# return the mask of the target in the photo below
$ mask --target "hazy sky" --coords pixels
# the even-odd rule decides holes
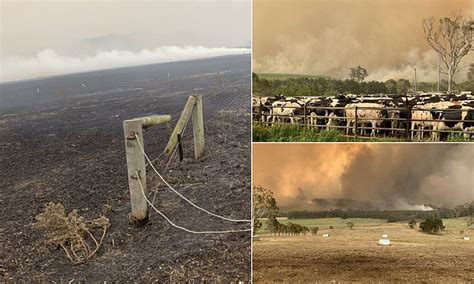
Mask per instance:
[[[253,0],[253,52],[254,70],[258,72],[327,75],[342,78],[347,76],[349,68],[360,65],[368,69],[370,79],[386,80],[392,77],[405,77],[412,78],[414,66],[420,71],[418,75],[421,80],[432,80],[438,78],[435,66],[438,58],[425,41],[422,26],[422,18],[448,16],[455,10],[462,10],[464,14],[474,16],[474,0],[314,0]],[[471,51],[470,57],[465,59],[463,63],[474,62],[474,53]]]
[[[306,209],[316,208],[310,202],[316,198],[338,198],[387,203],[397,208],[408,209],[410,203],[442,205],[451,206],[474,200],[474,177],[471,172],[474,167],[474,152],[471,145],[427,144],[423,145],[407,144],[289,144],[255,144],[253,154],[253,184],[263,186],[273,191],[278,203],[283,207]]]
[[[226,52],[222,50],[195,50],[188,47],[222,48],[250,47],[251,21],[250,0],[180,1],[111,1],[107,0],[85,1],[72,0],[54,1],[1,1],[1,46],[2,80],[21,79],[25,76],[14,65],[37,69],[37,76],[44,76],[50,73],[61,73],[60,67],[64,67],[64,72],[70,72],[66,65],[74,65],[79,69],[96,69],[102,67],[114,67],[114,61],[119,62],[119,66],[134,65],[132,61],[165,61],[186,58],[190,56],[219,55]],[[241,50],[227,50],[228,53],[237,53]],[[115,50],[123,53],[109,53]],[[53,70],[47,70],[49,64]],[[179,47],[172,50],[168,47]]]

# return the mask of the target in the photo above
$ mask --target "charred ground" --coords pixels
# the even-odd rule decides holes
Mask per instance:
[[[0,85],[0,160],[1,240],[1,273],[4,279],[25,280],[56,280],[111,281],[142,280],[177,281],[186,279],[205,280],[248,281],[250,277],[250,233],[218,235],[193,235],[174,228],[152,211],[147,227],[138,228],[129,223],[130,208],[122,125],[122,120],[153,114],[171,114],[174,118],[170,124],[151,129],[145,133],[145,149],[152,158],[159,156],[189,95],[203,94],[206,147],[206,157],[199,161],[193,160],[192,136],[190,125],[184,138],[184,161],[179,163],[173,158],[166,172],[167,180],[186,196],[199,205],[218,214],[236,218],[250,218],[250,56],[242,55],[94,72]],[[67,212],[76,209],[85,217],[95,217],[107,208],[111,226],[99,255],[91,263],[75,266],[70,264],[63,251],[45,246],[41,233],[29,226],[49,201],[64,203]],[[197,230],[241,229],[245,226],[217,220],[196,210],[162,187],[156,186],[155,204],[180,225]],[[162,171],[168,159],[164,157],[155,162]],[[156,179],[149,170],[148,181],[150,186],[156,184]]]

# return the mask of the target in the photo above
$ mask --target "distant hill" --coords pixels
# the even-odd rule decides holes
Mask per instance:
[[[255,73],[257,74],[259,78],[263,79],[272,80],[284,80],[292,78],[328,78],[330,77],[314,75],[304,74],[289,74],[269,73]]]
[[[84,96],[107,95],[116,95],[133,92],[137,95],[146,93],[166,90],[171,93],[184,88],[182,84],[187,84],[190,92],[199,87],[203,88],[211,82],[207,80],[200,80],[200,85],[192,78],[207,78],[212,73],[231,75],[241,72],[249,72],[250,54],[239,54],[192,60],[150,64],[146,65],[125,67],[51,76],[43,78],[0,83],[0,113],[11,108],[35,107],[58,102],[65,103],[69,99]]]

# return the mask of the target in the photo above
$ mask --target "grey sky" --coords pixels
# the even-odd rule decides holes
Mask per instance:
[[[165,46],[202,46],[210,48],[217,47],[238,47],[249,46],[251,30],[250,0],[228,1],[112,1],[105,0],[97,1],[7,1],[1,0],[1,53],[3,80],[17,79],[16,73],[8,69],[13,63],[12,58],[25,60],[29,60],[27,66],[44,50],[53,50],[54,56],[65,56],[70,60],[87,56],[95,56],[99,51],[121,50],[135,53],[144,50],[151,50]]]

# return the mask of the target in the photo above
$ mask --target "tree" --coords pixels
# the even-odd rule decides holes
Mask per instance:
[[[252,72],[252,79],[254,84],[258,84],[259,83],[259,79],[258,75],[254,72]]]
[[[441,219],[431,217],[427,219],[419,224],[420,229],[424,232],[429,233],[439,233],[445,229],[445,227]]]
[[[396,94],[397,92],[397,81],[390,79],[385,82],[385,86],[388,93],[391,94]]]
[[[408,226],[412,229],[414,229],[417,223],[416,220],[413,219],[408,222]]]
[[[396,84],[398,86],[396,86],[398,94],[402,94],[405,95],[407,93],[411,86],[409,80],[403,79],[399,79]]]
[[[448,92],[451,92],[451,88],[453,80],[453,76],[457,73],[460,61],[468,54],[472,47],[473,35],[472,21],[464,18],[460,12],[456,12],[450,17],[439,18],[438,25],[433,17],[425,19],[423,19],[423,27],[426,39],[430,45],[439,55],[447,70],[448,78]]]
[[[267,227],[269,231],[271,236],[272,233],[276,235],[277,231],[278,233],[279,226],[280,224],[276,218],[272,213],[269,217],[268,215],[267,226]]]
[[[468,227],[472,226],[474,223],[474,218],[471,214],[470,216],[466,216],[465,219],[466,223]]]
[[[279,209],[277,205],[276,201],[273,196],[273,192],[260,186],[254,186],[253,191],[253,205],[254,209],[253,222],[253,230],[254,234],[261,228],[262,224],[260,219],[265,216],[270,217],[274,217],[276,213]]]
[[[354,227],[354,223],[352,222],[348,222],[347,225],[349,228],[350,229],[352,229]]]
[[[468,73],[467,74],[467,81],[470,82],[474,82],[474,63],[471,63],[469,69]]]
[[[311,230],[311,234],[313,235],[317,235],[318,230],[319,232],[319,227],[312,227]]]
[[[287,228],[288,230],[287,226],[281,223],[277,222],[277,232],[279,235],[284,234],[288,233],[287,232]]]
[[[362,82],[368,75],[368,73],[366,69],[360,66],[358,66],[354,68],[350,68],[350,72],[349,77],[353,80],[357,81],[358,82]]]

